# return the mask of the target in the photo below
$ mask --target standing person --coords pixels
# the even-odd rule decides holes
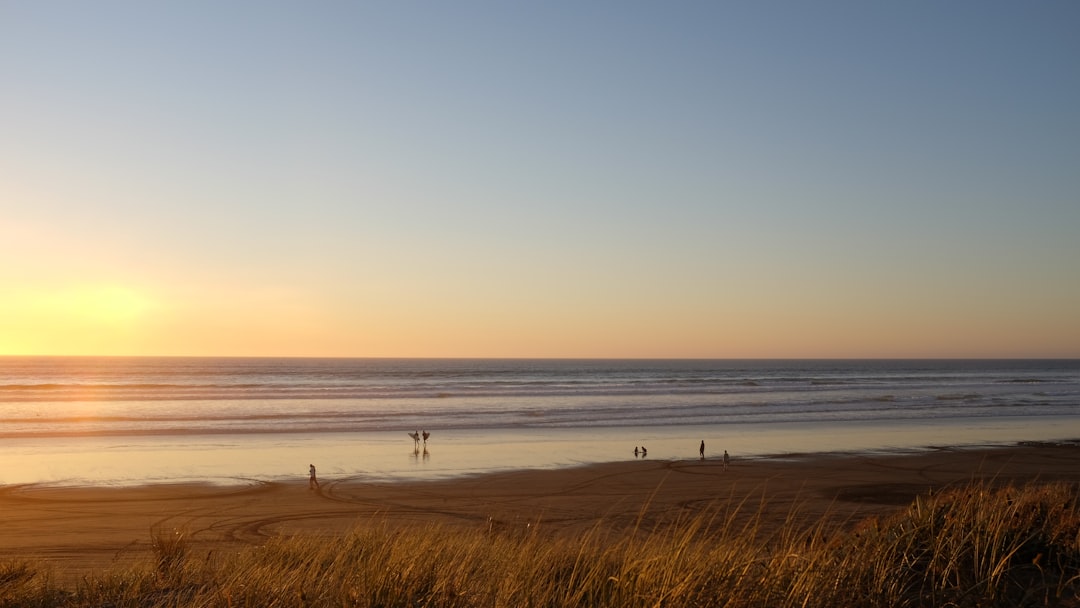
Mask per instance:
[[[319,489],[319,483],[316,476],[316,469],[314,465],[310,463],[309,468],[310,477],[309,480],[309,490],[315,490]]]
[[[703,440],[702,439],[699,449],[700,459],[703,460],[705,459],[705,445]]]
[[[723,469],[725,472],[728,468],[729,462],[729,456],[727,450],[724,451],[723,460]]]

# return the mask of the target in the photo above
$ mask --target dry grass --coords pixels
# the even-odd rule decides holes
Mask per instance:
[[[765,606],[774,607],[896,606],[1080,606],[1080,511],[1076,486],[1060,484],[997,488],[981,484],[921,499],[890,518],[865,520],[838,531],[834,521],[806,522],[795,514],[777,530],[764,530],[758,517],[723,506],[648,529],[615,530],[603,524],[574,537],[546,532],[541,524],[514,529],[466,529],[434,525],[417,531],[374,520],[339,538],[304,536],[277,539],[234,555],[197,559],[189,555],[183,533],[155,532],[155,562],[144,567],[85,580],[74,589],[60,589],[30,563],[0,564],[0,606],[166,606],[553,607],[594,606],[633,607]]]

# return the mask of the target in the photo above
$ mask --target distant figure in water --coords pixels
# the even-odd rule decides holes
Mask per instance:
[[[728,469],[729,461],[729,456],[727,450],[724,451],[723,460],[723,470],[727,470]]]
[[[414,432],[412,433],[408,433],[408,434],[414,441],[414,447],[419,447],[420,440],[420,436],[419,432]]]
[[[430,433],[425,430],[422,433],[423,441],[425,445],[430,435]]]
[[[315,490],[319,489],[319,483],[316,476],[316,469],[314,465],[310,463],[309,468],[310,477],[309,480],[309,490]]]
[[[702,439],[699,449],[700,459],[703,460],[705,459],[705,445],[703,440]]]
[[[636,445],[634,448],[634,454],[636,458],[639,456],[639,449]]]
[[[642,445],[641,450],[642,454],[642,458],[645,458],[647,455],[647,450],[644,445],[643,447]]]

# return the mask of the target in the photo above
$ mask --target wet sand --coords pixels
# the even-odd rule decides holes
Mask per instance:
[[[163,484],[124,488],[23,485],[0,487],[0,559],[40,560],[62,582],[140,562],[149,566],[153,534],[181,532],[189,539],[192,557],[201,558],[261,543],[274,536],[298,534],[336,535],[377,520],[423,528],[431,522],[484,528],[540,525],[556,533],[591,528],[600,522],[613,527],[637,525],[648,526],[701,510],[740,505],[745,513],[760,513],[765,527],[779,525],[793,514],[810,519],[828,513],[840,522],[893,511],[910,503],[916,495],[972,481],[1014,482],[1043,481],[1080,482],[1080,443],[988,448],[939,449],[911,454],[822,454],[741,460],[735,457],[726,471],[721,460],[640,460],[553,470],[524,470],[442,481],[374,483],[357,478],[324,478],[319,490],[309,490],[306,477],[293,482],[252,482],[246,485]]]

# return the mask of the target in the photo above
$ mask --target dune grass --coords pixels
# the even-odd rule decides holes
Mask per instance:
[[[276,539],[229,556],[192,557],[183,534],[157,531],[153,540],[155,560],[145,566],[85,579],[72,590],[52,585],[47,573],[26,562],[0,563],[0,606],[227,606],[291,607],[308,606],[408,607],[640,607],[1033,606],[1080,606],[1080,495],[1076,486],[1059,484],[996,487],[980,484],[922,498],[891,516],[838,525],[827,518],[810,523],[794,514],[784,526],[766,530],[755,513],[722,505],[659,525],[616,529],[602,522],[583,534],[548,533],[542,523],[510,529],[487,526],[477,529],[438,525],[406,529],[385,521],[368,521],[342,537],[300,536]]]

